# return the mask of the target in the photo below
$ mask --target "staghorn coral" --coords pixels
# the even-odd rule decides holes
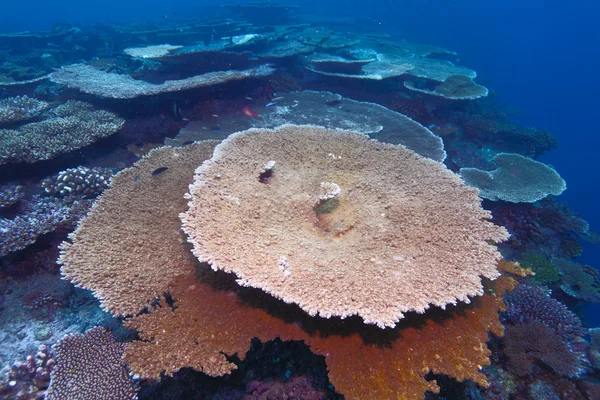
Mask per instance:
[[[44,179],[41,185],[46,194],[64,196],[74,194],[78,194],[89,197],[95,197],[108,187],[112,173],[110,169],[97,167],[91,168],[80,166],[76,168],[72,168],[61,171],[55,176]]]
[[[437,384],[425,378],[429,371],[446,374],[460,380],[471,379],[485,386],[486,380],[479,367],[489,363],[489,351],[485,345],[489,330],[498,336],[503,331],[497,313],[504,308],[502,293],[517,284],[513,279],[502,277],[494,282],[495,295],[489,290],[470,304],[447,310],[430,310],[428,314],[407,318],[395,330],[384,330],[363,324],[358,318],[342,321],[311,318],[293,305],[285,305],[257,289],[239,287],[231,276],[211,271],[206,265],[197,265],[181,238],[179,212],[186,210],[182,195],[193,178],[194,168],[210,155],[214,143],[201,143],[182,148],[164,148],[155,150],[132,167],[115,176],[111,188],[104,193],[88,217],[82,221],[70,244],[64,244],[61,257],[63,272],[81,285],[92,289],[112,311],[136,313],[165,291],[174,302],[163,297],[158,308],[127,320],[127,326],[140,331],[140,340],[129,344],[124,357],[134,374],[157,380],[162,372],[171,375],[183,367],[190,367],[211,375],[223,375],[236,367],[226,356],[236,354],[243,359],[253,337],[265,341],[279,337],[283,340],[304,340],[315,353],[325,355],[330,370],[329,375],[337,390],[348,398],[409,399],[421,397],[426,390],[437,391]],[[152,175],[153,170],[168,167],[162,174]]]
[[[131,76],[105,72],[85,64],[75,64],[65,66],[50,75],[50,79],[54,82],[78,89],[83,92],[103,97],[119,99],[129,99],[144,96],[150,96],[159,94],[215,85],[231,81],[267,76],[275,71],[267,65],[240,71],[235,70],[211,72],[178,80],[168,80],[161,84],[155,84],[133,79]]]
[[[585,367],[580,358],[570,347],[553,329],[538,321],[533,321],[507,327],[503,338],[504,346],[504,351],[508,358],[508,370],[518,375],[523,376],[531,374],[535,363],[540,361],[557,374],[568,377],[576,377],[585,371]]]
[[[560,272],[562,277],[561,289],[570,296],[586,301],[596,303],[600,302],[600,284],[599,273],[595,268],[568,260],[560,258],[556,258],[552,260]]]
[[[112,185],[120,189],[107,191],[100,197],[88,215],[70,236],[73,243],[63,242],[58,263],[62,265],[61,272],[63,276],[82,288],[93,290],[96,297],[100,299],[102,307],[115,315],[137,314],[157,297],[161,296],[171,279],[189,269],[188,256],[179,249],[183,240],[179,235],[173,235],[165,242],[164,231],[176,233],[180,231],[180,221],[176,219],[156,220],[146,218],[155,215],[174,215],[185,209],[184,191],[192,180],[194,168],[212,155],[216,142],[210,141],[176,149],[166,147],[153,150],[134,166],[113,176]],[[123,246],[132,250],[124,258],[133,271],[122,266],[123,259],[118,259],[104,250],[111,247],[114,241],[122,242]],[[137,252],[133,249],[142,249],[145,243],[160,243],[166,250],[149,258],[146,251]],[[168,190],[172,196],[167,201],[154,195],[158,185]],[[125,294],[119,285],[125,281],[130,289]],[[168,168],[162,174],[152,174],[162,168]],[[139,206],[132,208],[122,206],[134,203]],[[170,265],[170,269],[165,269],[164,265]],[[104,266],[99,270],[98,265]]]
[[[492,160],[499,166],[496,170],[489,172],[473,168],[461,168],[459,172],[465,183],[478,189],[481,197],[494,201],[501,200],[516,203],[532,203],[551,195],[560,195],[566,188],[566,183],[555,170],[544,164],[518,154],[510,153],[499,153]]]
[[[49,103],[23,95],[6,99],[0,100],[0,125],[14,124],[38,118],[43,112],[49,108]]]
[[[491,215],[482,209],[475,191],[461,184],[460,180],[442,164],[422,157],[402,147],[369,140],[367,136],[349,131],[334,131],[312,126],[285,125],[274,130],[252,130],[235,134],[217,146],[214,157],[196,170],[195,183],[190,187],[189,210],[182,215],[183,227],[198,259],[211,264],[213,269],[236,273],[240,284],[259,288],[284,301],[296,303],[311,315],[347,317],[358,314],[368,323],[384,327],[394,326],[406,311],[423,312],[432,305],[443,307],[482,294],[481,276],[493,279],[498,276],[496,265],[500,254],[487,241],[501,242],[507,238],[506,230],[486,220]],[[335,183],[341,190],[339,195],[331,199],[327,211],[321,213],[320,186],[322,182]],[[271,160],[277,163],[268,184],[261,183],[259,176],[264,164]]]
[[[57,364],[51,374],[51,380],[46,396],[46,400],[60,400],[65,399],[80,400],[129,400],[137,397],[131,380],[122,359],[125,345],[114,341],[112,333],[101,327],[95,327],[83,334],[73,334],[63,337],[53,348],[57,356]]]
[[[32,163],[43,160],[49,160],[60,154],[72,151],[89,145],[118,131],[123,125],[125,121],[114,113],[103,110],[96,110],[88,103],[70,100],[46,113],[47,118],[43,121],[26,124],[14,130],[0,129],[0,164],[21,162]]]

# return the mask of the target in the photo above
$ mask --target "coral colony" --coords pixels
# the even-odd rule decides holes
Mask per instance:
[[[183,398],[272,399],[417,399],[600,398],[600,334],[580,319],[584,305],[600,301],[600,279],[596,269],[580,263],[581,241],[598,242],[598,237],[587,223],[556,198],[567,186],[556,170],[534,159],[558,144],[550,132],[520,126],[511,120],[469,68],[458,65],[456,53],[438,47],[336,29],[334,24],[310,24],[292,20],[293,6],[252,4],[224,7],[231,18],[192,20],[177,25],[135,24],[73,28],[63,24],[49,33],[0,34],[0,75],[0,307],[2,311],[0,397],[11,399],[139,399]]]

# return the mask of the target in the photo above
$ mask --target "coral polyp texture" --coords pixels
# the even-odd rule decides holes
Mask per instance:
[[[482,277],[493,279],[499,276],[496,265],[501,256],[491,242],[501,242],[508,237],[506,230],[489,222],[490,213],[482,209],[476,191],[464,185],[459,178],[442,164],[420,156],[402,146],[381,143],[361,134],[312,126],[285,125],[274,130],[251,130],[234,134],[216,147],[214,157],[197,169],[194,185],[190,185],[189,210],[180,217],[198,260],[212,264],[212,269],[235,273],[241,285],[259,288],[288,303],[295,303],[311,315],[347,317],[358,314],[367,323],[392,328],[409,310],[422,313],[432,305],[443,307],[483,294]],[[322,197],[322,182],[337,186],[336,197]],[[261,172],[269,161],[276,162],[267,182],[261,179]]]
[[[240,71],[234,70],[210,72],[178,80],[167,80],[160,84],[151,83],[141,80],[137,80],[128,75],[123,75],[105,72],[87,64],[76,64],[65,66],[50,75],[50,78],[53,82],[77,89],[83,92],[107,98],[128,99],[144,96],[148,96],[221,84],[226,82],[266,76],[274,72],[273,68],[265,65]]]
[[[19,123],[39,117],[45,110],[49,108],[49,103],[24,95],[9,98],[0,101],[0,125]]]
[[[544,164],[518,154],[508,153],[499,153],[492,159],[499,168],[490,172],[474,168],[460,168],[460,175],[467,184],[479,189],[481,197],[494,201],[501,200],[516,203],[532,203],[551,195],[560,195],[566,188],[566,183],[554,169]]]
[[[175,215],[184,209],[185,201],[183,197],[186,187],[192,180],[194,168],[212,155],[216,142],[209,141],[178,149],[168,147],[155,149],[133,166],[113,176],[112,183],[113,188],[104,193],[97,201],[88,215],[62,245],[58,263],[62,265],[61,274],[78,286],[92,290],[101,303],[102,307],[115,315],[136,314],[164,293],[173,277],[189,272],[190,264],[187,260],[188,256],[179,249],[185,240],[177,234],[180,230],[180,221],[175,218],[164,220],[155,217],[162,214]],[[161,253],[150,257],[144,244],[160,244],[165,247]],[[163,186],[170,189],[171,197],[167,200],[155,196],[156,186]],[[109,250],[115,242],[121,243],[126,251],[118,258]],[[175,233],[165,242],[164,231]],[[138,204],[135,208],[124,206],[133,203]],[[129,288],[124,291],[123,282]]]
[[[73,334],[63,337],[54,347],[57,357],[57,363],[51,374],[50,385],[46,394],[46,400],[61,400],[65,399],[80,400],[128,400],[137,398],[133,385],[122,358],[126,345],[114,341],[113,334],[102,327],[96,327],[83,334]]]
[[[70,100],[45,113],[45,120],[29,123],[14,129],[0,129],[0,164],[21,162],[32,163],[53,158],[60,154],[72,151],[92,144],[98,140],[117,132],[126,121],[110,111],[96,110],[91,104],[79,101]]]

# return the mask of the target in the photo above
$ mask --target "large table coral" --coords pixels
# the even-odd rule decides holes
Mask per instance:
[[[489,212],[482,209],[476,191],[464,185],[459,178],[442,164],[420,156],[404,147],[372,141],[366,135],[311,126],[286,125],[274,130],[252,130],[235,134],[217,146],[214,157],[196,171],[195,183],[190,188],[190,210],[182,216],[183,226],[198,260],[210,263],[212,268],[236,273],[240,284],[259,288],[286,302],[297,304],[311,315],[346,317],[359,314],[365,322],[391,328],[409,311],[424,312],[431,305],[442,307],[483,294],[481,276],[493,279],[499,276],[495,265],[500,258],[495,246],[487,243],[503,241],[508,237],[506,230],[491,223]]]

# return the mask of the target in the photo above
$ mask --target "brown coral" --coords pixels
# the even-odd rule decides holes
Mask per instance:
[[[88,215],[70,236],[71,242],[62,243],[58,263],[62,265],[62,275],[80,287],[92,290],[104,308],[116,315],[136,314],[158,297],[162,295],[173,277],[189,271],[188,255],[180,250],[184,240],[180,237],[180,221],[172,217],[186,207],[183,194],[193,175],[193,169],[211,156],[216,141],[198,143],[185,148],[164,148],[153,150],[150,157],[143,158],[131,168],[123,171],[113,177],[112,186],[119,190],[109,190],[102,195]],[[119,255],[108,250],[118,245],[127,250]],[[162,251],[150,255],[147,247],[160,245]],[[163,197],[154,196],[159,187],[163,190]]]
[[[481,208],[476,191],[466,186],[442,164],[422,157],[404,147],[377,142],[364,135],[348,131],[335,131],[313,126],[286,125],[274,130],[251,130],[232,135],[218,146],[212,159],[198,168],[194,185],[190,186],[189,211],[182,215],[183,226],[198,260],[211,263],[213,268],[236,273],[240,284],[259,288],[289,303],[296,303],[311,315],[347,317],[358,314],[367,322],[383,327],[394,326],[408,310],[422,313],[432,305],[444,307],[483,293],[481,276],[493,279],[499,275],[495,265],[501,256],[489,241],[504,241],[508,235],[505,229],[489,223],[490,214]],[[339,195],[324,202],[319,197],[323,183],[338,185]],[[268,183],[263,183],[261,173],[268,162],[275,162]]]
[[[470,379],[487,387],[485,376],[480,371],[481,366],[489,364],[488,358],[490,353],[485,344],[488,339],[488,331],[501,336],[503,329],[498,319],[498,311],[503,309],[502,293],[515,285],[514,279],[502,277],[495,282],[496,294],[487,294],[470,305],[452,309],[444,313],[432,310],[424,316],[415,316],[395,329],[383,331],[375,327],[366,326],[356,319],[341,321],[310,318],[293,306],[274,301],[256,289],[242,288],[205,268],[199,267],[197,276],[180,276],[171,286],[169,291],[176,300],[174,311],[164,303],[156,312],[135,317],[128,322],[128,327],[139,330],[141,339],[130,345],[126,351],[125,358],[133,372],[141,376],[158,379],[162,371],[170,375],[184,367],[190,367],[215,376],[224,374],[236,368],[235,364],[227,360],[225,356],[236,354],[243,359],[253,336],[265,341],[279,337],[283,340],[304,340],[314,353],[324,355],[329,369],[329,376],[336,389],[348,399],[407,399],[422,398],[424,391],[438,391],[435,381],[427,381],[424,376],[430,372],[446,374],[459,380]]]

